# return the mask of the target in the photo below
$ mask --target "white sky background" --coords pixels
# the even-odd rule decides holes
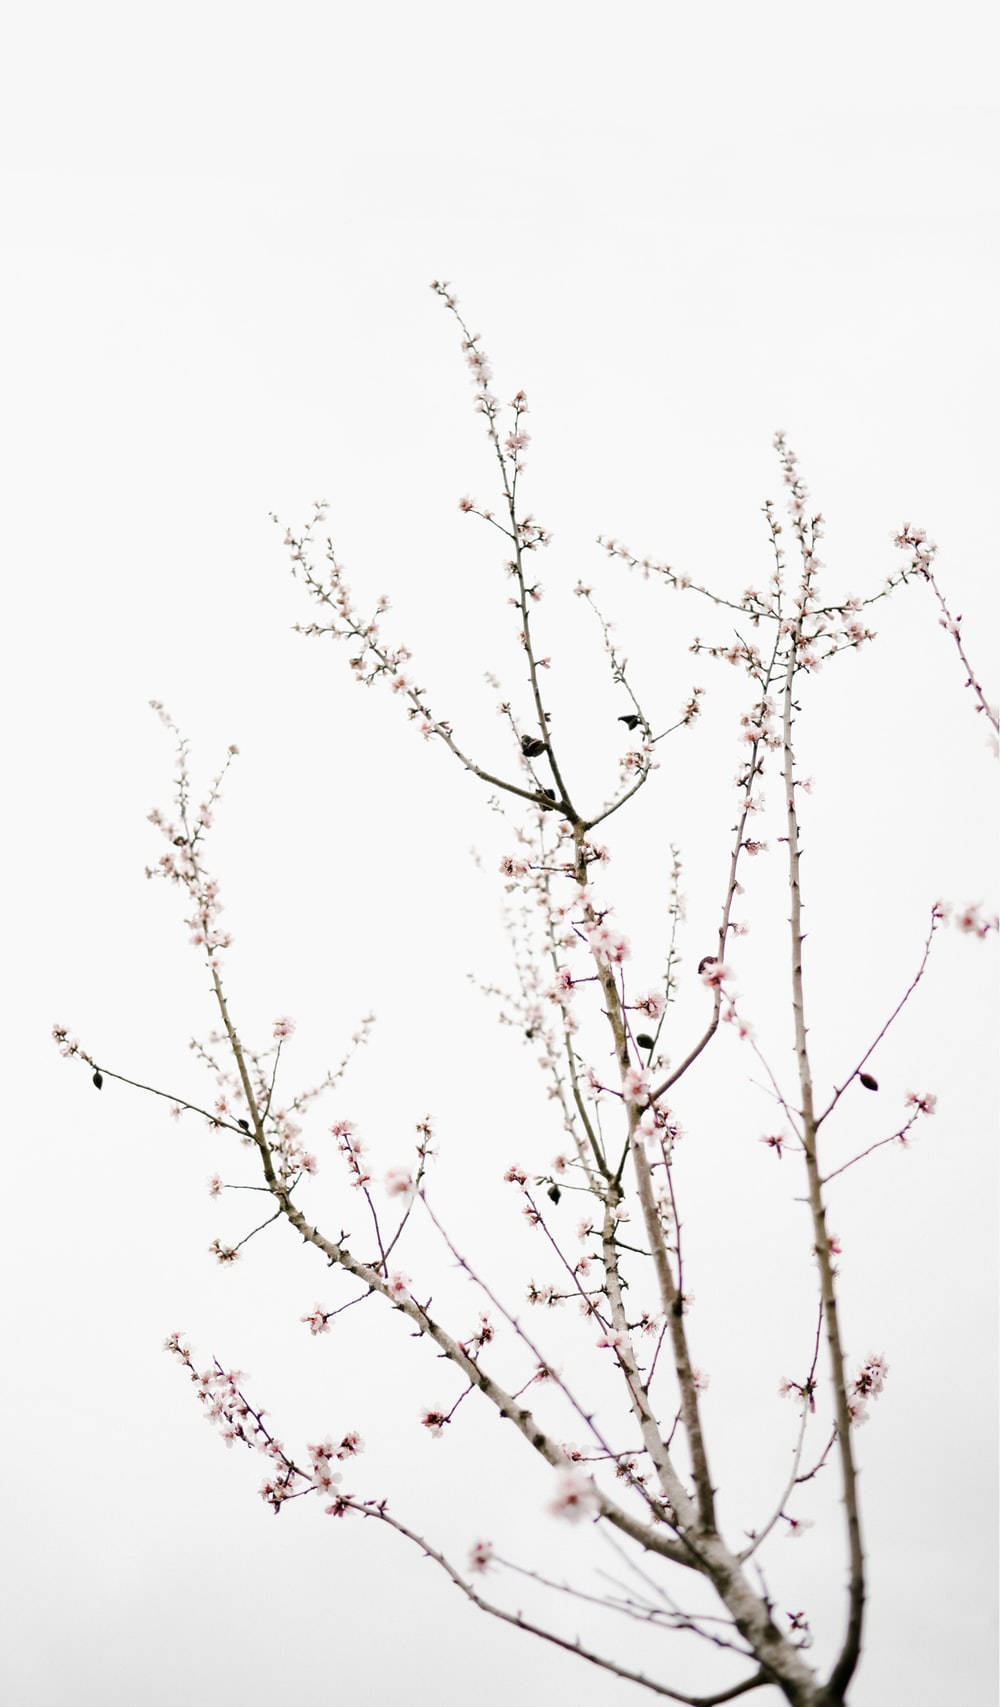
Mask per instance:
[[[527,1056],[464,982],[503,974],[496,858],[513,844],[471,778],[416,736],[389,695],[355,689],[340,651],[290,632],[309,616],[267,512],[297,524],[321,494],[356,591],[393,598],[390,632],[411,644],[434,707],[501,763],[506,741],[482,672],[493,667],[522,695],[494,544],[457,498],[492,498],[490,460],[451,322],[426,285],[449,277],[493,361],[499,395],[529,392],[528,502],[554,534],[539,615],[558,713],[595,803],[614,783],[620,708],[571,587],[582,574],[615,617],[655,723],[668,723],[696,681],[708,690],[701,725],[665,744],[663,769],[613,844],[609,879],[644,988],[659,966],[668,841],[687,861],[686,973],[712,945],[728,854],[739,698],[734,680],[683,653],[690,632],[714,633],[712,616],[607,563],[592,542],[603,531],[735,594],[769,572],[760,503],[780,487],[770,436],[783,425],[826,518],[830,591],[870,593],[900,561],[889,536],[909,518],[940,541],[939,574],[996,696],[994,57],[975,7],[880,5],[554,7],[241,7],[36,6],[11,31],[4,73],[4,434],[9,848],[5,1430],[5,1698],[15,1707],[310,1697],[538,1706],[553,1688],[610,1707],[639,1693],[484,1620],[387,1533],[292,1506],[276,1524],[257,1499],[258,1463],[222,1450],[161,1343],[173,1327],[242,1370],[290,1446],[356,1425],[373,1444],[349,1481],[456,1546],[490,1533],[504,1551],[563,1570],[582,1537],[544,1517],[548,1478],[470,1406],[436,1444],[411,1419],[455,1384],[372,1303],[314,1341],[299,1316],[345,1294],[292,1238],[261,1237],[233,1272],[211,1265],[208,1241],[241,1233],[243,1203],[206,1197],[225,1146],[117,1085],[97,1095],[47,1036],[58,1018],[114,1069],[197,1098],[208,1094],[185,1044],[214,1023],[174,895],[141,875],[160,849],[145,812],[168,802],[172,755],[146,700],[162,698],[193,740],[196,775],[208,779],[230,740],[241,746],[214,845],[235,944],[228,974],[238,1023],[263,1040],[276,1013],[298,1017],[288,1090],[316,1079],[369,1007],[380,1015],[373,1043],[315,1129],[330,1151],[315,1197],[332,1232],[358,1222],[324,1133],[336,1113],[359,1120],[384,1166],[404,1159],[414,1120],[433,1110],[441,1153],[434,1192],[457,1239],[518,1304],[524,1274],[545,1268],[497,1178],[512,1159],[546,1168],[560,1138]],[[844,1155],[890,1130],[906,1089],[936,1089],[941,1107],[908,1155],[885,1151],[842,1181],[830,1219],[840,1235],[849,1356],[884,1352],[891,1379],[859,1441],[871,1573],[870,1630],[855,1706],[994,1698],[996,957],[948,932],[907,1019],[879,1053],[880,1097],[855,1096],[836,1139]],[[914,585],[879,613],[880,642],[808,684],[802,759],[819,784],[805,814],[813,1039],[824,1084],[850,1070],[914,972],[932,900],[995,902],[995,764],[928,594]],[[775,1117],[731,1038],[682,1090],[696,1354],[707,1371],[717,1479],[758,1493],[732,1502],[733,1527],[756,1520],[780,1482],[795,1414],[773,1397],[780,1377],[800,1370],[812,1312],[807,1236],[791,1170],[755,1143]],[[754,866],[740,988],[782,1071],[791,1070],[783,906],[775,854]],[[800,1509],[826,1521],[773,1553],[778,1605],[807,1607],[827,1644],[838,1627],[843,1566],[831,1492],[813,1483]],[[479,1306],[428,1246],[427,1286],[468,1333]],[[663,1641],[646,1662],[679,1687],[705,1687],[701,1653]],[[672,1051],[696,1033],[705,997],[687,983]]]

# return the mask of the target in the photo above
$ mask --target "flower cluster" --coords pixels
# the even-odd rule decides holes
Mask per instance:
[[[606,922],[606,915],[602,915],[602,916],[585,930],[586,939],[597,962],[605,966],[619,965],[629,957],[630,950],[627,938]]]
[[[897,548],[907,553],[910,559],[910,566],[912,570],[925,576],[928,575],[938,548],[927,536],[923,528],[913,526],[909,523],[905,523],[893,537],[893,542]]]
[[[69,1059],[77,1056],[90,1065],[97,1071],[96,1066],[90,1054],[84,1050],[78,1039],[70,1035],[68,1028],[57,1023],[53,1025],[52,1035],[61,1055],[65,1058]]]
[[[412,654],[404,644],[393,644],[383,635],[380,620],[390,608],[388,597],[380,595],[369,613],[357,608],[343,568],[329,539],[317,547],[315,533],[325,520],[326,501],[316,503],[314,515],[298,536],[287,530],[284,539],[293,571],[325,613],[325,621],[296,625],[296,632],[309,636],[327,634],[352,646],[348,664],[357,683],[370,687],[379,679],[387,680],[393,692],[406,700],[409,719],[417,721],[423,737],[438,736],[451,745],[451,724],[434,716],[420,687],[415,684],[407,670]],[[324,554],[325,572],[318,571],[313,562],[314,548]]]
[[[333,1136],[339,1140],[338,1147],[347,1165],[351,1185],[356,1189],[362,1189],[370,1183],[372,1177],[364,1158],[365,1144],[363,1139],[357,1136],[355,1123],[341,1118],[332,1124],[331,1131]]]
[[[698,972],[703,984],[710,988],[720,987],[733,976],[731,967],[719,960],[713,956],[707,956],[699,963]]]
[[[1000,930],[1000,918],[996,914],[984,915],[982,905],[977,903],[958,910],[952,916],[952,922],[957,929],[964,933],[973,935],[983,940],[990,934]]]
[[[308,1447],[310,1470],[299,1468],[264,1422],[266,1412],[251,1405],[240,1385],[244,1378],[240,1371],[223,1369],[217,1360],[209,1370],[197,1371],[189,1348],[176,1332],[165,1341],[165,1348],[187,1369],[209,1422],[218,1429],[228,1447],[237,1442],[261,1453],[270,1463],[272,1471],[260,1490],[262,1499],[277,1513],[286,1500],[311,1491],[334,1496],[335,1503],[325,1508],[328,1513],[339,1513],[346,1509],[345,1497],[334,1492],[342,1477],[331,1468],[334,1460],[342,1461],[364,1450],[360,1434],[349,1430],[336,1445],[330,1438]]]
[[[848,1406],[852,1423],[858,1426],[868,1420],[868,1401],[879,1397],[883,1390],[888,1372],[888,1364],[883,1356],[872,1354],[866,1360],[854,1381],[848,1397]]]
[[[816,1390],[816,1381],[811,1375],[802,1384],[783,1377],[778,1388],[779,1396],[786,1397],[795,1394],[804,1406],[811,1412],[815,1412],[816,1408],[815,1398]]]
[[[213,820],[213,810],[220,796],[228,766],[239,751],[235,745],[230,745],[223,766],[212,781],[205,799],[196,808],[191,805],[187,743],[160,702],[152,700],[151,706],[176,740],[177,768],[175,776],[177,819],[167,818],[157,807],[151,810],[147,818],[169,843],[168,850],[162,854],[156,866],[146,868],[146,878],[161,876],[186,888],[192,909],[186,920],[192,944],[204,948],[210,968],[217,968],[219,952],[231,946],[232,936],[219,923],[222,905],[217,881],[202,870],[198,856],[201,843]]]
[[[459,1342],[462,1350],[468,1356],[474,1358],[477,1352],[481,1350],[495,1338],[495,1330],[487,1314],[481,1312],[477,1331],[467,1340]]]
[[[915,1112],[930,1116],[936,1112],[937,1098],[936,1093],[926,1092],[921,1094],[911,1091],[905,1097],[905,1106],[913,1108]]]

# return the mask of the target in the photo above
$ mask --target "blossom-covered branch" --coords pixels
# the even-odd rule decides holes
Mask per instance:
[[[250,1164],[246,1177],[211,1176],[211,1196],[262,1191],[272,1209],[235,1242],[213,1241],[214,1259],[229,1266],[260,1232],[284,1225],[351,1294],[299,1317],[314,1339],[333,1333],[340,1315],[362,1302],[404,1319],[436,1368],[455,1370],[457,1394],[414,1408],[414,1425],[437,1437],[460,1430],[474,1407],[512,1426],[520,1444],[553,1472],[552,1513],[615,1538],[631,1570],[652,1582],[652,1600],[558,1584],[532,1567],[498,1560],[489,1542],[476,1542],[466,1571],[376,1497],[344,1493],[337,1464],[361,1452],[360,1431],[340,1426],[309,1450],[308,1469],[288,1454],[234,1372],[217,1363],[200,1374],[179,1334],[169,1341],[222,1436],[264,1454],[270,1469],[262,1494],[271,1510],[318,1491],[328,1515],[374,1517],[419,1548],[475,1606],[659,1695],[707,1707],[766,1686],[797,1707],[842,1707],[862,1649],[866,1570],[853,1433],[884,1386],[886,1359],[872,1352],[850,1376],[838,1281],[839,1242],[827,1227],[826,1189],[833,1179],[890,1141],[905,1144],[914,1121],[935,1109],[933,1091],[911,1092],[903,1125],[833,1169],[820,1157],[820,1128],[843,1108],[847,1088],[879,1089],[866,1064],[926,973],[932,938],[947,909],[937,903],[919,969],[889,1018],[819,1113],[808,1024],[800,810],[809,785],[798,769],[801,680],[874,639],[863,614],[919,569],[936,590],[923,540],[904,534],[915,563],[866,597],[821,591],[823,526],[783,434],[775,440],[787,501],[764,505],[770,575],[734,600],[610,541],[607,555],[724,615],[723,639],[693,637],[692,655],[742,672],[748,685],[730,740],[736,750],[735,821],[713,877],[719,932],[690,973],[684,960],[680,833],[673,824],[658,846],[651,882],[666,899],[648,963],[662,969],[652,985],[634,975],[632,944],[617,909],[612,849],[593,833],[656,789],[661,741],[702,721],[703,687],[695,684],[684,706],[660,703],[658,684],[640,681],[592,589],[579,580],[574,591],[593,613],[625,750],[602,777],[560,738],[552,707],[539,554],[552,537],[522,501],[529,439],[525,391],[500,404],[480,336],[471,331],[448,284],[433,287],[456,322],[499,485],[496,506],[464,497],[459,505],[502,546],[500,593],[512,615],[516,680],[492,678],[509,762],[481,764],[417,679],[409,646],[385,633],[388,598],[356,599],[327,530],[327,504],[285,537],[293,571],[318,613],[300,632],[343,642],[357,684],[386,683],[426,739],[439,740],[470,774],[501,794],[510,840],[498,866],[514,964],[512,988],[486,987],[536,1054],[561,1136],[556,1155],[543,1154],[534,1126],[504,1173],[536,1242],[538,1267],[495,1287],[433,1207],[427,1179],[436,1148],[432,1116],[418,1117],[407,1156],[381,1172],[362,1126],[342,1112],[320,1133],[316,1105],[341,1086],[353,1050],[370,1039],[372,1016],[363,1019],[339,1065],[306,1089],[287,1089],[294,1023],[282,1016],[259,1048],[238,1027],[228,976],[220,884],[208,865],[207,842],[235,746],[197,805],[187,744],[162,706],[155,707],[176,743],[173,804],[149,817],[168,845],[150,871],[181,891],[189,936],[208,973],[216,1029],[191,1049],[214,1083],[214,1100],[168,1097],[174,1114],[194,1114]],[[705,1373],[697,1362],[683,1225],[685,1133],[671,1093],[728,1032],[762,1065],[787,1127],[762,1139],[778,1155],[794,1152],[809,1216],[803,1243],[816,1265],[816,1331],[811,1356],[782,1390],[802,1407],[790,1439],[791,1467],[759,1527],[731,1536],[713,1471]],[[753,1670],[700,1696],[483,1596],[473,1580],[492,1564],[671,1634],[692,1631]],[[781,1529],[799,1534],[810,1520],[790,1507],[826,1463],[837,1464],[849,1562],[848,1596],[831,1666],[814,1661],[807,1614],[777,1609],[763,1578],[761,1555]],[[797,1072],[789,1084],[753,1037],[753,999],[736,991],[746,863],[769,856],[770,836],[783,849],[789,924],[788,1014]],[[479,1317],[470,1331],[438,1297],[433,1275],[409,1276],[418,1223],[433,1227],[450,1261],[479,1290]],[[85,1061],[98,1091],[110,1080],[169,1096],[104,1063],[59,1025],[55,1038],[64,1055]],[[563,1371],[559,1309],[579,1310],[593,1354]],[[687,1611],[659,1579],[667,1571],[687,1590],[709,1584],[716,1612]],[[761,779],[773,770],[782,791],[782,817],[766,830]],[[955,921],[976,938],[992,934],[996,922],[976,906]],[[362,1204],[362,1233],[344,1231],[348,1201]],[[529,1332],[517,1306],[526,1298],[541,1323]],[[331,1147],[339,1173],[316,1184]],[[565,1201],[579,1205],[574,1234],[565,1225]]]

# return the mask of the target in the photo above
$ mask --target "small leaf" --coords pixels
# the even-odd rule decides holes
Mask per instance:
[[[96,1089],[101,1090],[103,1086],[103,1076],[100,1071],[101,1070],[95,1068],[92,1079],[92,1082]]]
[[[547,1195],[554,1205],[559,1203],[562,1194],[558,1185],[554,1183],[547,1189]]]
[[[636,1044],[643,1049],[651,1049],[654,1045],[654,1038],[649,1034],[645,1032],[641,1032],[636,1035]]]
[[[640,717],[633,713],[619,716],[618,720],[625,724],[628,730],[634,731],[641,721]]]
[[[878,1082],[873,1076],[865,1072],[859,1073],[859,1081],[864,1088],[870,1091],[874,1092],[879,1089]]]
[[[237,1123],[240,1128],[245,1132],[249,1133],[250,1129],[249,1124],[245,1118],[238,1118]]]
[[[521,750],[525,757],[530,759],[541,755],[546,750],[546,743],[536,737],[525,735],[521,737]]]

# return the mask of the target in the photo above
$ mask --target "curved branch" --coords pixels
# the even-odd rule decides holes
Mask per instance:
[[[922,957],[917,971],[900,1000],[865,1053],[842,1086],[836,1089],[831,1101],[820,1115],[816,1117],[816,1129],[822,1124],[833,1110],[839,1100],[853,1080],[857,1076],[906,1005],[922,978],[928,962],[934,936],[943,916],[936,905],[932,910],[930,927],[925,942]]]
[[[544,1628],[487,1600],[466,1581],[446,1557],[410,1528],[392,1516],[383,1506],[367,1504],[344,1498],[343,1506],[385,1523],[415,1546],[444,1572],[455,1586],[479,1609],[502,1621],[565,1650],[622,1679],[640,1684],[652,1692],[690,1707],[718,1707],[772,1681],[770,1674],[762,1670],[737,1685],[710,1695],[693,1696],[658,1683],[643,1672],[636,1671],[604,1657],[583,1645],[579,1638],[571,1639]]]

